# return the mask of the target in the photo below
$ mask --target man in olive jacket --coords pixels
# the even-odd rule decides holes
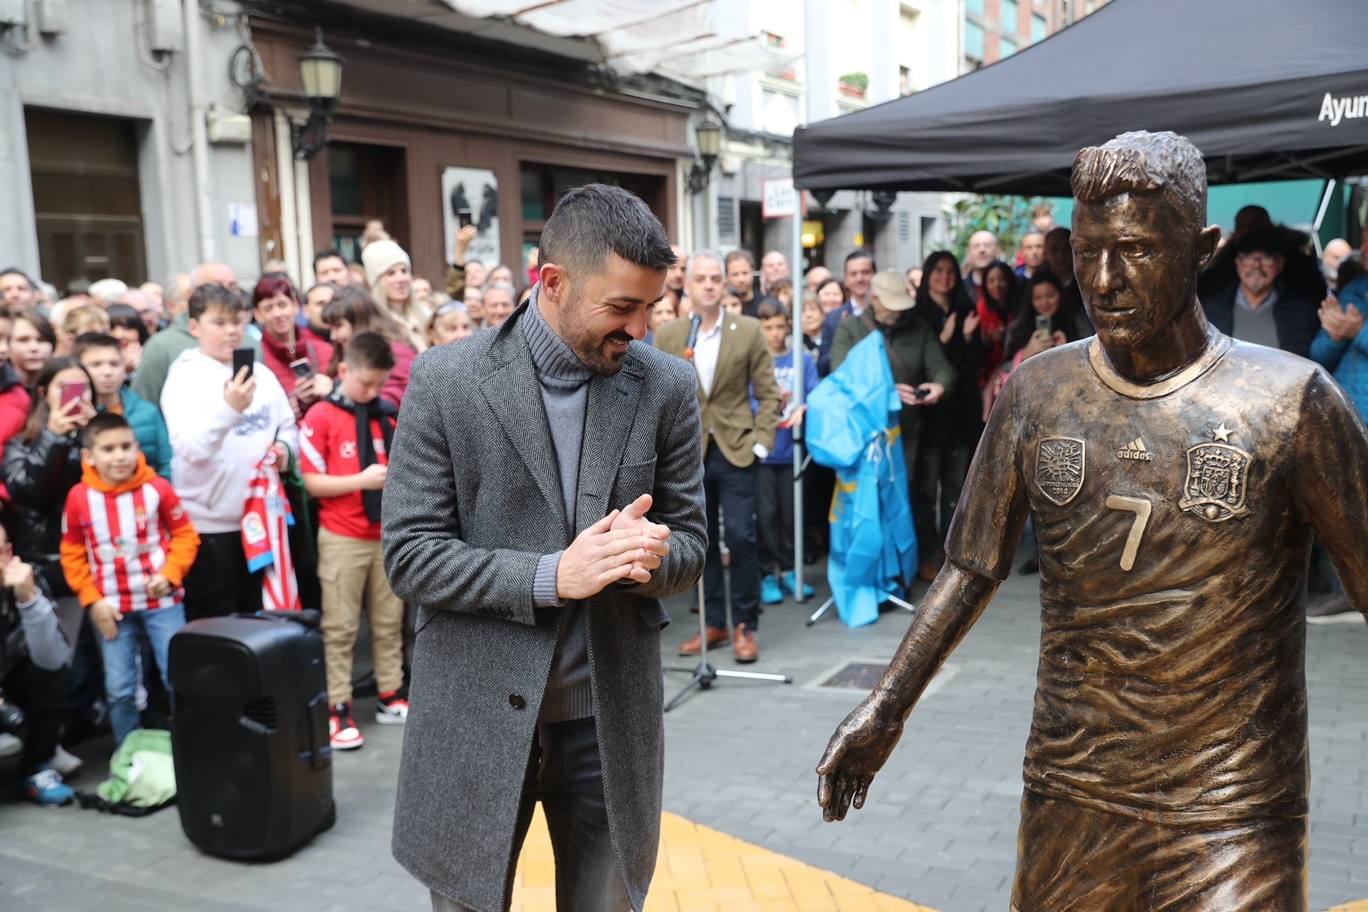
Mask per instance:
[[[833,341],[831,361],[833,371],[839,367],[854,346],[876,328],[882,333],[900,400],[904,404],[899,419],[909,480],[915,477],[916,457],[922,422],[922,408],[939,402],[955,388],[956,372],[941,347],[936,334],[924,321],[911,311],[916,302],[907,292],[902,276],[895,269],[876,273],[870,288],[871,307],[860,315],[847,317],[839,324]]]
[[[395,594],[418,607],[411,696],[396,804],[393,844],[394,856],[432,891],[434,911],[507,909],[515,864],[537,801],[543,805],[555,853],[558,909],[618,912],[642,909],[658,850],[663,770],[662,681],[658,632],[668,619],[658,599],[692,588],[702,569],[705,548],[700,420],[693,373],[686,364],[640,343],[674,257],[662,228],[645,204],[624,190],[591,183],[563,196],[542,232],[540,281],[532,298],[500,326],[426,352],[416,361],[397,427],[384,490],[382,523],[386,569]]]

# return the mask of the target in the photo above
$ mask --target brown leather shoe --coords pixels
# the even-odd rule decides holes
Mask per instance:
[[[706,627],[707,635],[708,649],[714,649],[724,645],[730,640],[730,633],[725,629],[710,626]],[[695,656],[701,652],[701,643],[699,634],[681,644],[679,651],[680,656]]]
[[[757,661],[759,654],[758,646],[756,642],[755,634],[743,624],[737,624],[733,645],[735,662],[742,664],[748,664]]]

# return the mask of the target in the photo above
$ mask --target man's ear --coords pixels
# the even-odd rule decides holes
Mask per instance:
[[[568,285],[568,276],[563,268],[553,263],[546,263],[539,268],[539,279],[541,287],[539,294],[539,300],[545,300],[550,304],[557,307],[563,302]]]
[[[1199,270],[1206,268],[1217,249],[1221,236],[1222,231],[1219,225],[1210,225],[1200,231],[1198,241],[1199,263]]]

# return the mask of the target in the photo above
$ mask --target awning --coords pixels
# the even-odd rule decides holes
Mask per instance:
[[[907,97],[796,130],[793,165],[797,184],[808,189],[937,190],[1056,195],[1069,194],[1068,173],[1077,150],[1131,130],[1172,130],[1190,138],[1206,157],[1211,183],[1323,178],[1368,172],[1368,53],[1364,43],[1363,0],[1320,0],[1291,9],[1284,0],[1117,0],[1059,33],[992,66]]]
[[[479,19],[503,19],[556,38],[590,38],[602,48],[604,64],[624,74],[658,72],[678,78],[697,79],[728,73],[755,70],[779,72],[789,67],[798,54],[771,46],[765,36],[750,26],[748,5],[718,0],[444,0],[447,6],[464,15]]]

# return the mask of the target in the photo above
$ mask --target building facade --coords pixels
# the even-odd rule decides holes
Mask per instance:
[[[967,72],[1003,59],[1088,15],[1105,5],[1110,0],[963,0],[962,44],[963,48],[962,72]]]
[[[242,42],[242,21],[235,6],[222,2],[213,14],[192,5],[188,20],[180,2],[120,0],[79,4],[39,1],[8,5],[13,21],[1,22],[7,53],[0,55],[0,205],[9,216],[0,221],[0,266],[16,266],[55,285],[59,294],[73,284],[114,275],[127,281],[162,280],[205,259],[222,259],[249,275],[257,270],[257,247],[247,220],[254,195],[253,173],[242,119],[231,118],[241,101],[228,78],[228,61]]]
[[[765,220],[761,204],[764,180],[791,176],[791,138],[795,126],[859,110],[942,82],[959,75],[961,11],[958,0],[826,0],[798,5],[782,0],[755,0],[736,4],[737,15],[749,15],[752,28],[795,56],[792,65],[784,71],[735,73],[707,80],[708,96],[725,110],[727,128],[711,202],[715,219],[699,219],[695,245],[750,249],[758,258],[770,248],[792,255],[792,223],[787,219]],[[804,268],[822,264],[839,272],[845,255],[857,248],[871,249],[881,267],[909,268],[944,242],[943,194],[933,193],[868,194],[842,191],[821,202],[810,198],[808,215],[803,224]]]
[[[702,90],[656,76],[619,77],[603,66],[604,52],[593,40],[563,39],[504,23],[459,16],[438,0],[378,13],[370,2],[115,0],[78,4],[34,0],[0,7],[0,148],[0,202],[12,216],[0,222],[0,268],[12,265],[65,290],[112,275],[130,283],[166,280],[202,261],[222,260],[248,282],[271,260],[283,260],[301,285],[311,282],[313,253],[333,246],[358,259],[360,231],[374,217],[410,252],[416,274],[440,283],[460,224],[468,218],[481,233],[471,254],[519,270],[560,193],[592,179],[616,182],[645,198],[676,239],[691,229],[682,177],[695,160],[690,119],[701,106]],[[296,154],[298,128],[310,115],[298,61],[321,27],[324,42],[343,57],[342,87],[322,149],[308,159]],[[13,23],[3,18],[11,7],[22,11]]]

